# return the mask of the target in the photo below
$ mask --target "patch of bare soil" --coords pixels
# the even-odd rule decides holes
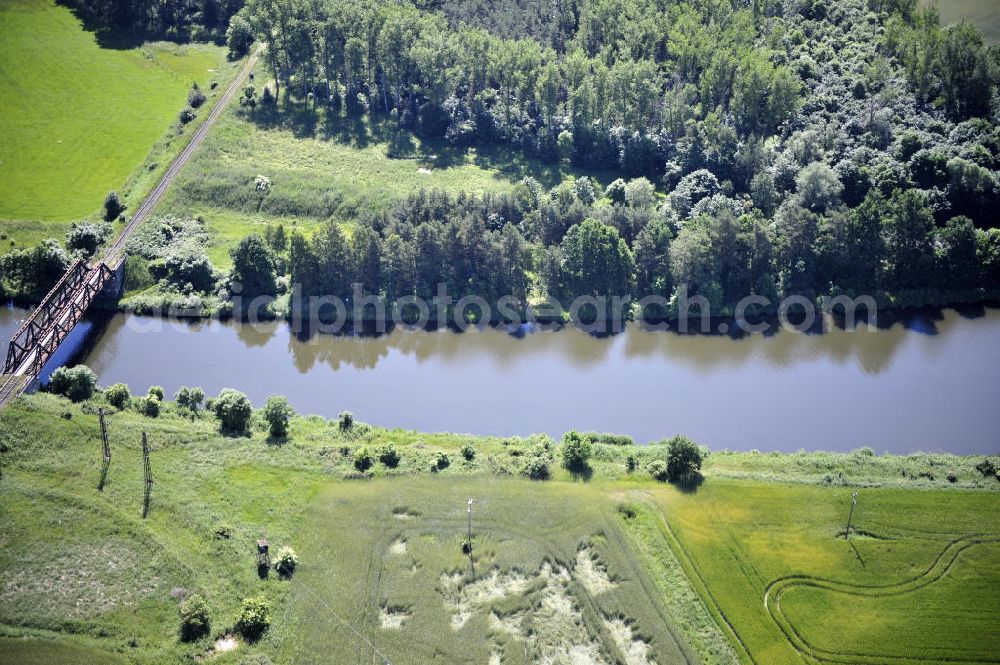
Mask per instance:
[[[214,644],[214,648],[215,652],[221,653],[234,651],[238,648],[239,643],[234,635],[230,634],[226,634],[218,639]]]

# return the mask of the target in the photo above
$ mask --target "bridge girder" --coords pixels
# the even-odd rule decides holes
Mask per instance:
[[[78,258],[11,338],[4,367],[4,374],[14,374],[34,354],[31,364],[26,373],[36,377],[58,347],[82,318],[90,305],[114,274],[113,270],[103,262],[92,268]]]

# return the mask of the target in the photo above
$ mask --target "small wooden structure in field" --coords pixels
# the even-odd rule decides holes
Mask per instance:
[[[256,557],[258,567],[270,567],[269,546],[268,540],[263,538],[256,541],[257,552]]]

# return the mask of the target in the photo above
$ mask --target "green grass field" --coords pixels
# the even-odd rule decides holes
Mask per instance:
[[[993,592],[1000,581],[1000,495],[879,488],[861,489],[853,523],[855,532],[849,543],[843,537],[851,490],[802,486],[751,484],[722,480],[708,483],[694,495],[655,490],[656,508],[647,508],[687,565],[702,593],[742,650],[745,662],[777,665],[821,661],[853,663],[998,662],[995,627],[1000,624],[1000,601]]]
[[[984,40],[988,44],[995,44],[1000,43],[1000,4],[995,2],[980,0],[937,0],[942,25],[950,25],[959,22],[964,19],[969,21],[975,25],[982,31]],[[925,4],[929,4],[928,0],[925,0]]]
[[[225,61],[225,49],[216,46],[151,43],[132,50],[102,49],[67,8],[54,5],[50,0],[7,0],[0,4],[0,80],[5,94],[0,95],[0,221],[0,231],[8,236],[0,244],[6,252],[12,239],[21,247],[46,237],[62,235],[69,221],[97,213],[107,192],[113,189],[130,191],[129,204],[135,205],[183,142],[172,131],[193,80],[207,89],[210,81],[227,81],[234,67]]]
[[[808,663],[813,656],[852,654],[846,662],[943,663],[951,657],[997,663],[991,629],[1000,620],[998,545],[950,541],[972,533],[999,533],[1000,482],[976,478],[975,459],[944,456],[875,457],[859,463],[856,455],[711,455],[703,485],[688,494],[625,469],[625,455],[636,455],[641,469],[663,449],[598,445],[586,478],[553,466],[553,480],[537,483],[514,476],[525,454],[545,442],[357,427],[349,433],[318,417],[295,418],[287,440],[271,441],[260,421],[246,437],[221,436],[210,416],[188,417],[168,402],[157,420],[111,409],[99,398],[78,405],[41,393],[23,398],[0,414],[0,663],[184,663],[211,655],[215,640],[229,632],[242,597],[264,595],[271,604],[272,625],[259,642],[213,655],[211,662],[232,665],[245,655],[262,652],[277,664],[318,662],[369,663],[381,653],[395,663],[584,663],[665,664]],[[290,580],[258,576],[253,541],[261,537],[296,548],[302,564]],[[188,593],[201,593],[210,607],[211,632],[191,644],[178,640],[178,601]],[[402,455],[397,469],[378,463],[359,480],[351,456],[360,445],[376,452],[391,441]],[[829,484],[819,471],[832,469],[862,489],[851,542],[837,537],[843,526],[850,489]],[[149,432],[154,482],[148,518],[144,518],[140,432]],[[112,460],[102,491],[97,406],[108,407]],[[462,554],[467,499],[475,498],[473,560]],[[918,478],[917,469],[953,469],[956,483]],[[442,451],[451,459],[446,469],[428,473]],[[477,452],[470,462],[458,453],[466,442]],[[760,480],[781,475],[797,484]],[[765,609],[764,594],[770,588],[774,604]]]
[[[289,233],[296,231],[309,237],[325,223],[317,218],[298,216],[275,216],[258,213],[247,214],[223,208],[203,207],[195,213],[204,217],[209,236],[205,247],[208,257],[217,268],[228,270],[232,264],[230,252],[243,238],[252,233],[263,235],[267,226],[282,224]],[[350,233],[351,225],[347,223],[341,223],[346,233]]]

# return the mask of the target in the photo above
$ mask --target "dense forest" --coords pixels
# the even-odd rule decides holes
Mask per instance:
[[[270,47],[266,56],[278,84],[332,104],[392,113],[402,127],[459,143],[500,141],[553,160],[565,156],[582,165],[617,168],[626,176],[644,175],[672,188],[684,174],[706,167],[738,192],[751,193],[753,176],[765,171],[791,170],[796,162],[826,161],[852,180],[848,199],[859,202],[869,181],[854,172],[867,165],[881,177],[926,188],[942,187],[951,173],[938,158],[959,157],[988,169],[974,154],[956,154],[949,137],[973,149],[979,137],[951,136],[955,123],[989,117],[1000,61],[1000,51],[986,48],[975,29],[966,24],[941,31],[935,9],[917,9],[914,2],[759,2],[735,11],[728,1],[603,0],[554,6],[562,11],[545,30],[520,25],[526,32],[557,33],[546,40],[497,38],[485,29],[463,24],[452,27],[442,15],[397,2],[251,0],[239,14]],[[518,29],[514,9],[509,30]]]
[[[138,43],[146,39],[155,38],[184,42],[189,41],[223,41],[226,37],[226,31],[232,17],[244,4],[244,0],[56,0],[61,4],[73,9],[89,29],[96,31],[103,42],[116,45]]]
[[[331,0],[248,0],[228,25],[232,55],[244,54],[254,39],[269,43],[264,58],[273,78],[247,90],[242,114],[269,124],[284,114],[379,114],[399,128],[461,146],[495,143],[539,158],[621,175],[606,188],[586,176],[548,189],[527,177],[509,193],[484,195],[419,192],[385,210],[360,211],[307,238],[279,226],[244,241],[236,251],[231,275],[214,274],[204,250],[206,234],[199,222],[167,219],[132,246],[169,294],[213,294],[224,302],[238,281],[247,295],[281,295],[298,283],[304,295],[351,296],[353,282],[392,300],[409,294],[431,296],[442,282],[452,295],[511,296],[524,301],[548,295],[565,300],[584,294],[703,295],[718,314],[728,314],[740,298],[752,294],[775,300],[795,293],[813,299],[842,293],[875,295],[883,304],[914,305],[993,297],[1000,286],[1000,232],[995,211],[1000,203],[1000,48],[985,46],[977,30],[967,23],[941,29],[936,11],[909,0],[756,0],[746,5],[716,0],[569,0],[542,3],[535,0],[411,2]],[[30,274],[31,261],[52,265],[56,247],[13,253],[2,261],[6,275]]]
[[[388,114],[400,127],[457,144],[500,143],[546,160],[617,171],[623,177],[601,192],[586,177],[546,191],[529,178],[510,196],[457,196],[428,191],[396,205],[390,213],[365,214],[350,240],[335,225],[312,240],[291,239],[290,276],[308,294],[342,294],[353,280],[392,298],[411,293],[426,294],[441,280],[460,293],[571,296],[590,293],[672,294],[680,286],[707,297],[719,313],[750,292],[768,297],[846,293],[891,294],[892,302],[917,304],[1000,284],[1000,236],[996,230],[1000,133],[997,127],[1000,49],[987,47],[968,23],[941,29],[935,8],[919,8],[914,0],[757,1],[744,5],[715,1],[612,0],[486,3],[464,0],[427,3],[249,0],[237,18],[270,47],[266,56],[280,103],[333,112]]]
[[[280,272],[287,267],[291,283],[300,285],[304,296],[333,295],[350,298],[354,282],[391,300],[411,294],[430,299],[442,283],[455,298],[476,294],[491,303],[508,294],[518,302],[548,294],[566,303],[581,295],[673,296],[679,286],[708,299],[715,314],[731,314],[738,300],[750,294],[762,295],[776,305],[779,298],[797,293],[813,298],[826,294],[892,294],[897,305],[938,302],[957,292],[974,290],[983,283],[1000,285],[1000,231],[975,230],[970,219],[956,216],[937,229],[927,198],[917,190],[896,190],[889,198],[874,190],[854,210],[821,202],[818,195],[793,202],[770,222],[745,206],[740,215],[718,199],[719,183],[704,169],[686,177],[664,205],[658,205],[652,185],[645,178],[612,183],[607,196],[614,204],[596,203],[593,183],[585,177],[547,192],[528,178],[513,193],[478,197],[424,191],[396,204],[391,212],[366,214],[349,237],[334,223],[308,241],[294,232],[287,242],[284,229],[273,228],[266,239]],[[808,179],[831,175],[817,167],[800,178],[800,189],[809,189]],[[677,218],[689,217],[678,231]],[[236,278],[255,284],[241,272]]]

